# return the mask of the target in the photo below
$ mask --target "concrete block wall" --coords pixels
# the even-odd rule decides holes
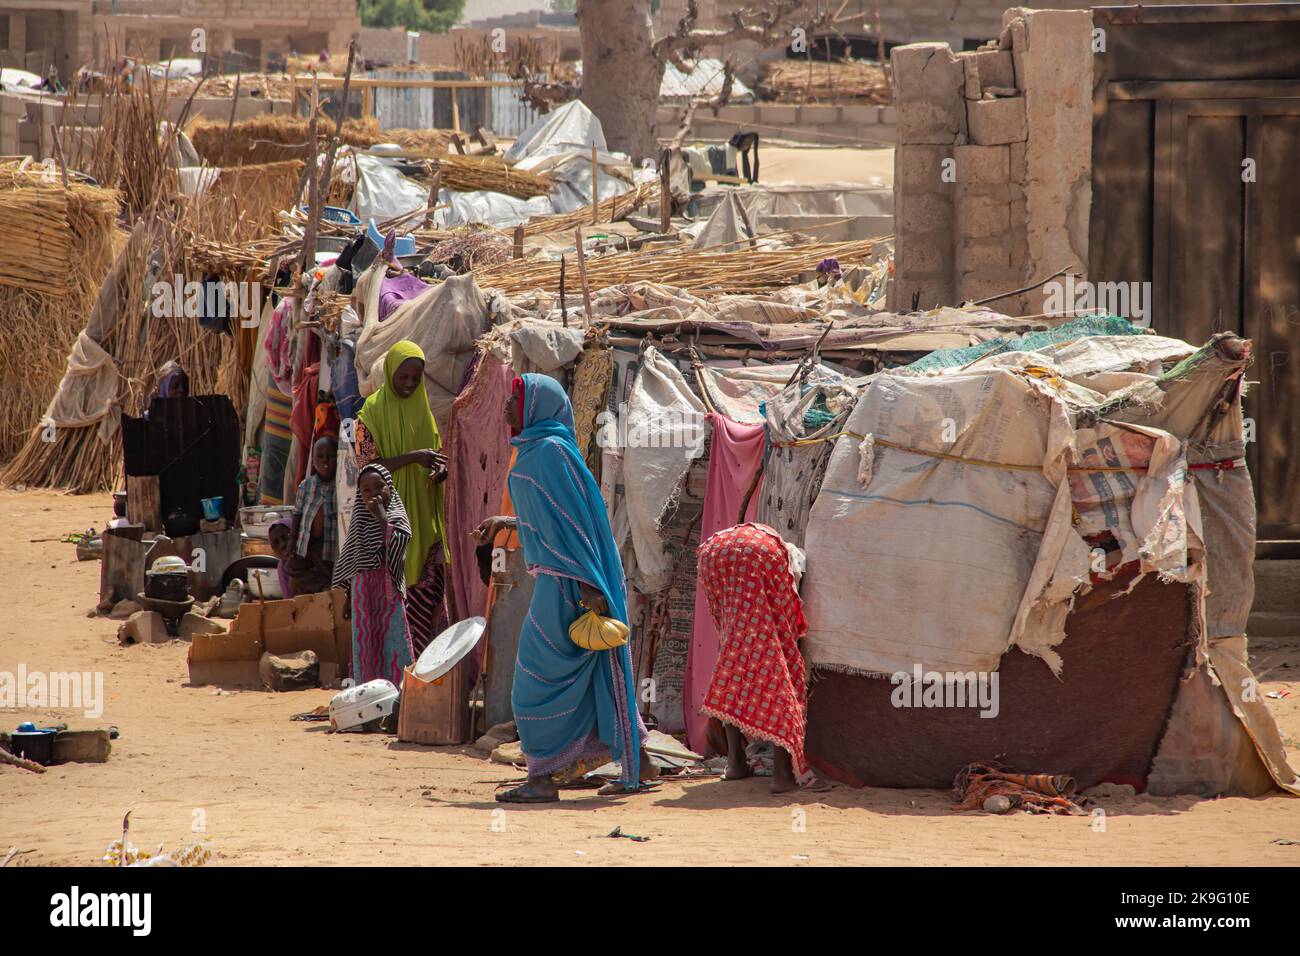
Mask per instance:
[[[26,154],[20,148],[22,130],[21,125],[26,118],[26,106],[24,100],[17,95],[0,94],[0,155],[12,156]]]
[[[895,162],[896,256],[892,309],[928,308],[984,299],[1019,288],[1063,268],[1086,274],[1091,144],[1091,16],[1088,10],[1037,10],[1014,8],[1005,12],[1000,37],[976,51],[955,53],[947,43],[918,43],[894,48],[891,57],[898,128]],[[989,305],[1010,315],[1041,312],[1041,292],[1002,298]]]

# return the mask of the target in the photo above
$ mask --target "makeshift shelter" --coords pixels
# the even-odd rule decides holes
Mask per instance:
[[[805,593],[810,629],[803,648],[817,678],[810,700],[808,754],[825,773],[859,786],[944,786],[970,761],[995,757],[1015,767],[1072,774],[1083,788],[1105,780],[1160,792],[1257,793],[1274,785],[1299,793],[1300,781],[1282,757],[1276,728],[1258,701],[1242,698],[1245,624],[1252,597],[1253,499],[1245,466],[1240,400],[1250,344],[1224,333],[1200,349],[1156,336],[1091,336],[1002,351],[935,373],[881,373],[865,388],[834,447],[808,529]],[[971,706],[977,683],[995,679],[999,693],[987,707]],[[1232,713],[1237,731],[1204,736],[1191,726],[1223,726]],[[941,368],[949,363],[942,354],[917,366]],[[953,706],[952,693],[960,686],[968,706]]]
[[[1272,786],[1300,790],[1263,702],[1248,695],[1244,629],[1251,596],[1253,503],[1245,467],[1240,398],[1249,344],[1223,335],[1201,348],[1148,334],[1113,316],[1015,319],[976,307],[897,315],[873,310],[892,273],[888,243],[754,234],[755,208],[733,196],[696,249],[671,234],[602,242],[575,236],[572,260],[567,231],[603,215],[623,216],[659,188],[627,176],[580,102],[561,108],[521,136],[511,155],[475,166],[442,159],[439,201],[408,164],[354,155],[334,170],[356,209],[398,196],[401,208],[374,228],[289,208],[244,219],[246,234],[223,211],[247,202],[238,185],[261,183],[274,205],[298,195],[296,158],[275,152],[238,174],[198,175],[187,200],[176,201],[178,173],[147,96],[110,104],[108,136],[154,148],[141,170],[118,168],[136,224],[102,287],[49,408],[57,441],[34,434],[4,480],[99,490],[119,475],[122,417],[141,413],[158,364],[184,354],[194,393],[225,393],[243,414],[244,469],[267,507],[290,499],[314,437],[333,426],[339,432],[338,531],[345,538],[358,467],[350,426],[363,399],[379,387],[387,349],[408,338],[425,350],[425,386],[449,457],[447,537],[452,615],[489,617],[480,696],[485,714],[503,714],[529,585],[518,548],[484,585],[470,529],[509,506],[504,487],[511,451],[501,411],[513,375],[534,371],[557,379],[572,395],[578,448],[597,476],[627,577],[635,667],[646,715],[702,752],[719,745],[698,705],[720,643],[696,593],[696,548],[704,536],[751,516],[772,525],[803,557],[812,686],[807,753],[824,772],[855,784],[944,787],[971,761],[1004,760],[1028,772],[1069,773],[1084,786],[1109,779],[1160,793],[1258,793]],[[140,292],[176,275],[263,281],[277,290],[252,328],[151,321]],[[185,499],[234,496],[231,473],[202,469]],[[929,673],[939,674],[939,699],[961,684],[985,707],[926,706]],[[545,253],[527,256],[498,229],[538,214],[522,235],[548,235]],[[397,232],[436,213],[499,228]],[[235,457],[239,415],[217,400],[222,460]],[[186,452],[183,421],[163,463],[129,463],[132,476],[159,472]],[[921,693],[902,698],[905,679]]]

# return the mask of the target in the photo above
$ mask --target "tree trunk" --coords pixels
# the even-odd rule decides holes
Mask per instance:
[[[577,19],[581,40],[582,68],[582,100],[600,120],[610,150],[626,152],[635,162],[643,158],[657,156],[657,105],[665,65],[652,52],[654,37],[649,0],[577,0]]]

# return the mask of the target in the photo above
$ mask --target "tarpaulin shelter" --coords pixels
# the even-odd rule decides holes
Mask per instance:
[[[993,757],[1033,771],[1068,772],[1084,787],[1108,780],[1158,792],[1256,793],[1275,785],[1300,793],[1270,717],[1246,684],[1245,625],[1252,597],[1253,499],[1245,463],[1240,399],[1249,344],[1225,333],[1200,349],[1156,336],[1093,336],[1041,341],[1034,350],[998,349],[959,366],[940,355],[911,369],[877,375],[863,392],[837,441],[808,527],[805,591],[810,629],[803,648],[817,678],[810,699],[808,754],[825,773],[858,785],[946,786],[967,762]],[[974,707],[928,706],[907,688],[920,677],[945,688],[997,673],[1000,699],[987,717]]]

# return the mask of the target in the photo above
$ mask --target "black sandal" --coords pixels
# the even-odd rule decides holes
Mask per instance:
[[[550,796],[528,792],[529,784],[526,783],[510,790],[500,792],[495,795],[496,801],[504,803],[533,804],[559,802],[558,793]]]

